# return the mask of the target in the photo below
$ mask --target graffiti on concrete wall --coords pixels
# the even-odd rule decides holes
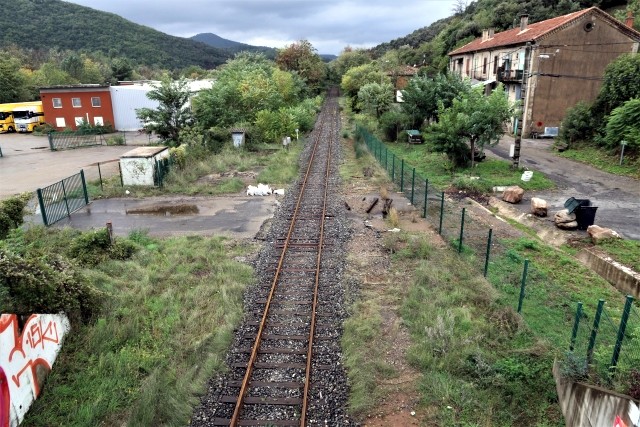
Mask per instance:
[[[13,427],[19,425],[30,406],[39,394],[45,378],[49,372],[61,348],[63,338],[70,329],[69,321],[65,315],[41,314],[34,314],[29,317],[21,330],[19,326],[18,316],[9,314],[0,314],[0,427]]]

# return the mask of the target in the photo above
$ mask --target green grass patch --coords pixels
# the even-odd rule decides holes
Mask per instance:
[[[496,159],[489,159],[476,163],[476,167],[458,170],[454,170],[445,154],[429,151],[428,144],[415,145],[392,143],[384,143],[388,151],[387,158],[391,160],[392,152],[396,157],[396,166],[399,171],[401,158],[405,160],[405,170],[408,164],[411,168],[415,167],[418,174],[429,179],[430,184],[438,188],[447,188],[451,186],[462,185],[464,190],[470,187],[478,191],[488,192],[494,186],[518,185],[526,190],[538,190],[554,188],[555,184],[540,172],[535,172],[529,182],[521,181],[522,170],[513,170],[510,162]],[[479,177],[471,181],[471,177]]]
[[[77,324],[67,339],[48,379],[45,390],[28,413],[23,426],[167,425],[187,425],[199,395],[205,392],[207,379],[223,368],[225,355],[236,327],[243,315],[242,296],[245,286],[254,280],[251,268],[234,260],[236,256],[245,255],[255,248],[220,238],[204,238],[197,236],[155,239],[139,231],[119,240],[136,246],[136,253],[126,261],[106,260],[94,267],[81,269],[81,275],[104,294],[104,310],[88,324]],[[60,251],[71,244],[78,231],[33,229],[11,241],[12,246],[21,245],[31,252]]]
[[[509,426],[532,425],[564,425],[559,406],[555,402],[555,386],[550,370],[555,355],[549,345],[541,341],[513,309],[502,304],[500,292],[480,277],[467,261],[450,250],[434,248],[417,266],[409,291],[401,310],[403,320],[411,332],[413,344],[408,355],[409,360],[422,374],[420,381],[421,402],[432,416],[423,422],[430,425],[492,425]]]
[[[576,144],[570,149],[557,154],[560,156],[590,165],[596,168],[612,174],[631,177],[636,179],[640,179],[640,157],[633,158],[626,155],[621,166],[620,163],[620,155],[596,146],[588,144]]]
[[[604,252],[615,260],[633,269],[637,272],[640,272],[640,241],[621,239],[610,239],[598,244],[596,248]]]
[[[233,172],[241,172],[254,171],[258,174],[255,183],[261,182],[275,186],[284,186],[297,177],[299,169],[298,164],[298,159],[305,143],[303,138],[299,143],[292,143],[287,150],[274,146],[267,146],[257,151],[238,150],[233,148],[228,148],[217,154],[199,152],[187,156],[183,169],[173,165],[161,187],[127,186],[123,187],[119,176],[104,179],[102,188],[99,181],[88,182],[88,191],[91,199],[118,197],[124,197],[129,190],[129,197],[149,197],[169,194],[198,195],[214,195],[235,194],[242,191],[245,187],[244,182],[238,177],[233,177]],[[216,174],[226,174],[230,175],[215,179],[214,183],[206,177]]]

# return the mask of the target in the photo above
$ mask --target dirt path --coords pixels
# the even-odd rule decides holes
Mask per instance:
[[[607,173],[581,163],[555,155],[551,148],[553,140],[547,139],[524,139],[522,146],[521,165],[533,171],[540,171],[556,182],[559,189],[527,192],[522,202],[515,206],[523,212],[529,211],[531,197],[541,197],[549,203],[549,213],[562,209],[565,201],[571,197],[591,200],[593,206],[598,206],[595,220],[595,224],[615,229],[629,239],[640,240],[640,181]],[[504,137],[497,147],[488,148],[488,155],[509,160],[509,147],[513,142],[512,138]]]

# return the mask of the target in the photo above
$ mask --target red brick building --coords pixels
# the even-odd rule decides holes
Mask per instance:
[[[114,125],[114,117],[109,85],[86,84],[82,85],[61,86],[41,88],[40,93],[46,122],[57,129],[62,130],[66,128],[76,129],[78,125],[85,121],[92,125]]]

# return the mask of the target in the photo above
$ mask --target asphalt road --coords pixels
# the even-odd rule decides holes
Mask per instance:
[[[558,188],[554,190],[532,191],[526,192],[523,201],[516,207],[524,212],[529,210],[531,197],[539,197],[547,201],[549,206],[550,220],[555,212],[564,208],[564,202],[571,197],[578,199],[589,199],[593,206],[598,206],[594,224],[614,229],[628,239],[640,240],[640,181],[603,172],[590,166],[557,156],[551,149],[553,139],[524,139],[522,144],[520,165],[535,172],[540,171],[556,182]],[[509,148],[514,138],[504,137],[496,147],[485,148],[488,155],[510,160],[509,155]]]

